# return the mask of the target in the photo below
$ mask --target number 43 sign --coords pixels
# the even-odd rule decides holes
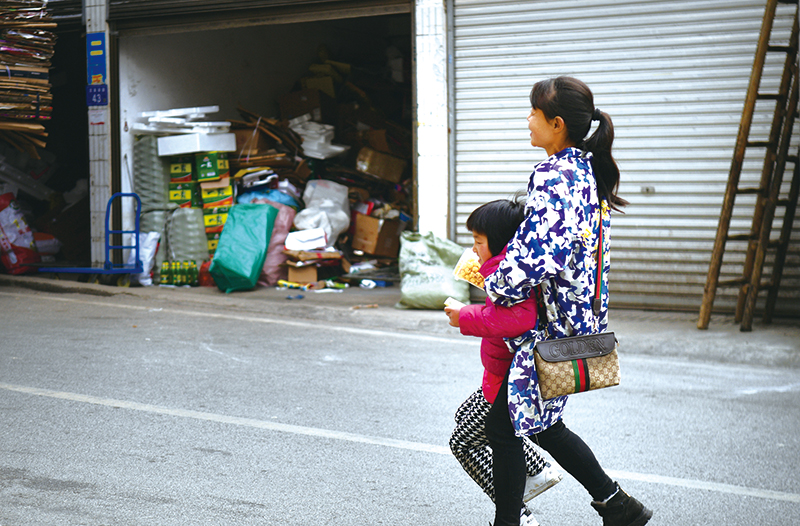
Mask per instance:
[[[87,106],[108,106],[108,86],[105,84],[93,84],[86,86],[86,96]]]

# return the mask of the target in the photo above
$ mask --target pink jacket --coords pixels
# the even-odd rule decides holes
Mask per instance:
[[[535,299],[526,300],[509,307],[495,305],[487,298],[484,305],[468,305],[460,309],[459,318],[460,332],[465,335],[481,337],[481,360],[484,367],[483,388],[484,395],[489,403],[493,403],[500,386],[513,358],[513,354],[506,345],[504,338],[512,338],[518,336],[535,327],[537,318],[537,307]],[[505,256],[505,249],[502,253],[492,258],[481,266],[480,272],[485,278],[493,273]]]

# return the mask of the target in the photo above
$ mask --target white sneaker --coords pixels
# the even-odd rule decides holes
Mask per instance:
[[[525,490],[523,496],[523,502],[527,502],[531,500],[556,484],[562,480],[562,474],[556,471],[548,462],[542,471],[533,477],[527,477],[526,481]]]
[[[524,505],[521,510],[520,521],[520,526],[540,526],[540,524],[535,518],[529,509]]]

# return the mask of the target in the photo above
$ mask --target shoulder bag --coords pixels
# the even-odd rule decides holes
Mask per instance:
[[[534,359],[541,396],[546,400],[566,395],[618,385],[620,381],[620,375],[618,353],[618,342],[613,332],[599,333],[548,340],[537,342],[534,348]],[[596,321],[601,309],[601,285],[603,273],[603,229],[601,212],[597,258],[597,274],[595,296],[591,305]],[[545,317],[539,316],[542,321],[546,320],[546,310],[539,308]]]

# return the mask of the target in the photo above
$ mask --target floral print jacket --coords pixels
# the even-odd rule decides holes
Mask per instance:
[[[514,357],[509,374],[508,393],[509,411],[518,435],[529,435],[547,429],[561,418],[567,397],[563,396],[549,400],[541,400],[532,352],[534,344],[541,340],[600,332],[606,329],[608,321],[608,297],[607,282],[609,265],[608,246],[610,223],[607,202],[599,203],[594,173],[590,162],[591,154],[576,148],[567,148],[538,163],[530,177],[525,219],[508,246],[506,256],[495,273],[485,279],[485,289],[494,303],[500,305],[511,305],[535,296],[535,288],[540,285],[548,318],[539,320],[538,326],[524,335],[507,341]],[[604,260],[601,292],[602,306],[599,317],[594,316],[591,306],[594,295],[597,268],[598,220],[601,208],[603,220]]]

